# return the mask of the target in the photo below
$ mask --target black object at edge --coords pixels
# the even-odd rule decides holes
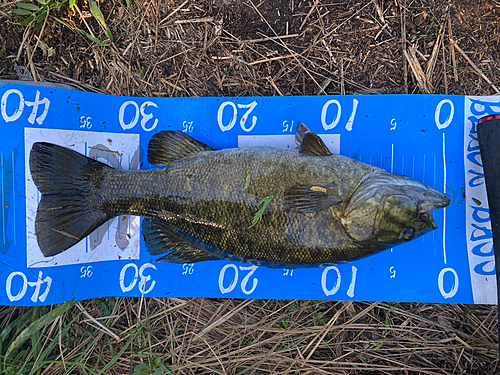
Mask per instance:
[[[481,118],[478,122],[477,126],[478,138],[481,154],[486,187],[488,200],[493,238],[497,287],[497,297],[500,302],[500,205],[500,115],[492,115]],[[498,313],[499,343],[499,355],[500,353],[500,310],[497,306]]]

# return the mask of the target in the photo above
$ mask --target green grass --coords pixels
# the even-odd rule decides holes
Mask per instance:
[[[48,307],[35,307],[30,310],[26,309],[24,314],[20,315],[6,326],[0,334],[0,357],[2,361],[2,370],[4,374],[34,374],[51,363],[57,362],[56,357],[53,350],[58,343],[58,340],[49,340],[45,337],[48,332],[53,332],[58,322],[63,319],[66,313],[72,306],[72,302],[67,302],[54,308]],[[76,317],[71,322],[59,331],[59,337],[64,338],[68,333],[72,323]]]
[[[35,23],[36,30],[41,30],[46,21],[52,13],[59,13],[64,4],[68,2],[68,6],[72,12],[76,11],[83,20],[82,14],[75,0],[34,0],[34,2],[27,3],[23,2],[17,2],[16,7],[11,12],[18,18],[21,25],[26,26]],[[105,31],[109,41],[104,41],[94,36],[92,29],[85,23],[88,29],[88,32],[81,29],[53,15],[54,20],[78,32],[97,44],[101,46],[109,46],[113,41],[113,36],[105,21],[104,16],[96,2],[92,0],[86,0],[85,3],[89,8],[93,16]]]

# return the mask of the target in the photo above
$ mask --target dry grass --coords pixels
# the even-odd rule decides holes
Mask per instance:
[[[336,2],[289,0],[244,1],[240,0],[166,1],[136,1],[129,5],[114,0],[99,4],[115,39],[111,47],[101,47],[50,17],[42,33],[32,28],[23,28],[4,16],[0,27],[1,49],[0,75],[4,78],[15,78],[13,66],[18,64],[30,67],[37,79],[72,83],[84,89],[112,94],[145,96],[294,95],[372,93],[417,93],[421,92],[484,95],[497,93],[499,25],[497,20],[498,6],[494,0],[473,2],[463,0],[450,2],[440,1],[393,0],[389,1],[374,0]],[[107,38],[104,30],[91,15],[85,4],[80,4],[82,16],[63,7],[57,16],[73,26],[89,32],[103,40]],[[13,2],[3,6],[2,15],[13,6]]]
[[[114,38],[112,46],[100,47],[82,35],[55,21],[53,15],[103,40],[107,38],[105,31],[91,15],[85,3],[78,1],[80,12],[73,13],[65,6],[50,15],[41,31],[16,25],[7,13],[14,7],[14,1],[0,4],[0,78],[15,79],[14,65],[28,66],[36,79],[69,83],[86,90],[121,95],[152,96],[198,96],[305,95],[370,93],[437,93],[487,95],[498,93],[500,24],[498,20],[500,9],[498,1],[378,0],[327,1],[323,0],[146,0],[130,3],[110,0],[99,4]],[[158,299],[110,298],[82,302],[48,324],[18,349],[20,357],[32,362],[53,339],[56,344],[44,358],[41,374],[86,373],[141,374],[170,372],[182,374],[214,373],[249,374],[335,374],[371,372],[379,374],[498,374],[496,308],[489,306],[443,305],[411,303],[284,301],[193,299]],[[15,318],[29,316],[32,322],[49,310],[5,307],[0,310],[2,328]]]
[[[343,374],[369,371],[382,374],[497,374],[496,310],[485,306],[435,305],[417,303],[391,304],[376,302],[241,300],[193,299],[161,299],[109,298],[83,302],[40,332],[42,346],[36,353],[42,352],[49,343],[60,341],[41,367],[44,374],[87,373],[139,374],[142,367],[148,368],[144,374],[152,373],[162,365],[174,374],[245,374]],[[11,319],[13,314],[31,314],[32,309],[5,307],[1,313],[3,325]],[[68,333],[59,340],[59,333],[68,328]],[[31,345],[25,344],[28,354]]]

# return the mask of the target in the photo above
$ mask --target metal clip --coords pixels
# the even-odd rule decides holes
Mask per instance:
[[[15,69],[19,80],[30,81],[34,81],[34,80],[31,73],[28,68],[27,68],[23,66],[16,66]]]

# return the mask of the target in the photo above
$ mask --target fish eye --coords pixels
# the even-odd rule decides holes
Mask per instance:
[[[402,231],[400,237],[405,240],[407,241],[411,240],[415,237],[415,233],[414,229],[410,228],[409,228]]]

